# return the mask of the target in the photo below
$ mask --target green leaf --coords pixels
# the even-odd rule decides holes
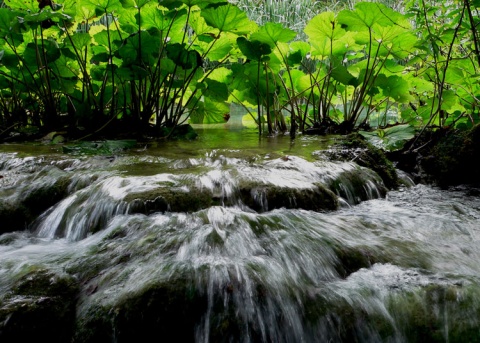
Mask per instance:
[[[63,145],[63,152],[76,155],[109,155],[118,153],[127,150],[131,149],[135,147],[137,143],[135,140],[105,140],[107,141],[87,142],[82,142],[78,144],[70,145]]]
[[[13,26],[18,23],[17,14],[13,11],[11,9],[5,8],[0,8],[0,31],[4,31],[7,32],[11,31],[12,27]]]
[[[412,126],[408,125],[397,125],[392,127],[383,129],[379,129],[373,132],[359,131],[359,133],[367,139],[370,143],[379,148],[390,151],[394,151],[402,149],[406,142],[414,138],[415,134],[415,130]]]
[[[399,13],[394,11],[381,3],[365,2],[360,2],[355,5],[355,10],[343,10],[338,14],[337,19],[340,24],[351,31],[363,31],[372,29],[375,24],[382,26],[387,26],[398,25],[402,26],[406,25],[409,26],[408,21]]]
[[[147,4],[151,2],[153,2],[153,0],[120,0],[120,1],[124,8],[133,8],[138,9],[143,7]]]
[[[70,44],[70,41],[66,39],[67,45],[73,44],[74,45],[76,49],[80,49],[80,50],[88,46],[91,42],[91,36],[89,33],[75,32],[71,37],[72,42]]]
[[[190,117],[190,122],[196,124],[209,124],[224,123],[228,120],[230,111],[230,107],[226,102],[218,101],[213,101],[213,99],[205,98],[204,102],[200,102],[198,106],[191,112]]]
[[[226,1],[222,0],[163,0],[162,5],[169,8],[176,8],[181,6],[182,4],[187,6],[188,7],[199,6],[197,7],[204,8],[210,5],[220,3],[226,3]]]
[[[101,10],[102,13],[109,13],[117,11],[122,9],[122,5],[120,1],[121,0],[83,0],[82,3],[83,4],[94,6],[97,9]]]
[[[323,40],[328,37],[329,42],[340,38],[345,34],[345,31],[338,23],[333,12],[324,12],[319,14],[312,18],[306,26],[304,30],[308,37],[310,41],[314,41]]]
[[[197,51],[193,50],[187,50],[185,44],[176,43],[170,44],[166,47],[167,57],[174,61],[178,65],[185,69],[190,69],[197,66],[201,65],[202,61],[201,57]]]
[[[226,101],[228,98],[229,92],[228,94],[228,89],[226,84],[218,81],[207,78],[205,81],[207,85],[207,87],[205,91],[204,89],[203,95],[219,101]]]
[[[125,64],[130,64],[135,62],[139,63],[143,62],[148,65],[149,57],[159,49],[160,44],[160,40],[158,36],[151,36],[147,31],[141,31],[140,34],[131,35],[125,40],[123,44],[119,50],[119,54]],[[137,60],[141,57],[142,61]]]
[[[26,10],[30,12],[35,13],[40,11],[39,4],[36,0],[5,0],[4,2],[9,8],[13,9]]]
[[[380,74],[376,80],[375,85],[381,88],[383,96],[391,98],[400,103],[407,103],[413,100],[413,97],[409,94],[410,90],[410,85],[405,79],[400,76],[394,75],[387,77],[383,74]]]
[[[41,23],[47,20],[53,20],[57,21],[60,19],[65,20],[67,21],[71,19],[71,17],[65,14],[58,12],[53,12],[50,8],[46,8],[40,12],[36,13],[29,14],[24,16],[24,21],[27,23]]]
[[[248,18],[245,12],[241,11],[238,7],[232,4],[229,4],[216,7],[208,7],[202,11],[202,15],[207,23],[209,25],[220,30],[220,32],[230,32],[239,35],[249,34],[257,29],[257,25]]]
[[[331,62],[332,64],[331,77],[335,80],[345,85],[347,85],[358,86],[358,82],[356,77],[352,75],[344,65],[338,59],[334,58],[332,58]]]
[[[254,33],[250,36],[250,41],[257,41],[268,44],[272,49],[276,46],[278,42],[282,42],[286,43],[289,42],[295,38],[297,34],[296,32],[292,30],[287,28],[283,28],[282,24],[276,23],[271,23],[269,22],[264,25],[260,27],[258,31]]]
[[[219,61],[226,57],[232,50],[234,41],[230,35],[221,35],[218,39],[214,40],[210,43],[203,46],[200,49],[205,56],[207,58],[211,61]]]
[[[237,37],[237,44],[239,48],[245,56],[248,59],[256,61],[261,61],[263,56],[269,55],[272,51],[269,45],[265,43],[258,41],[250,41],[243,37]]]

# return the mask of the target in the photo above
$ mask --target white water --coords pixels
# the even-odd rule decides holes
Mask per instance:
[[[68,162],[63,170],[72,178],[68,196],[42,214],[29,231],[8,233],[0,236],[0,302],[6,301],[17,275],[30,266],[39,266],[55,272],[73,274],[82,283],[77,308],[77,319],[94,322],[88,313],[102,309],[113,316],[107,320],[111,340],[123,340],[131,334],[139,337],[153,330],[150,318],[144,318],[145,326],[119,327],[126,309],[122,304],[129,299],[141,299],[151,287],[162,289],[173,283],[181,298],[198,299],[202,312],[185,314],[194,324],[184,327],[185,335],[197,342],[233,341],[250,342],[347,342],[474,341],[479,338],[480,276],[480,200],[467,189],[441,190],[421,185],[388,193],[387,198],[382,198],[381,182],[377,176],[351,163],[337,163],[319,160],[312,162],[300,157],[243,159],[218,150],[202,157],[191,157],[174,161],[156,156],[141,157],[142,163],[148,162],[148,175],[136,175],[129,168],[130,160],[119,158],[114,162],[81,159]],[[317,182],[327,184],[349,172],[363,172],[364,181],[363,189],[372,199],[358,203],[357,195],[345,180],[337,192],[346,206],[332,212],[317,212],[299,209],[275,209],[256,213],[238,199],[238,185],[245,181],[307,189]],[[192,187],[207,189],[221,199],[237,199],[228,206],[213,206],[189,213],[161,212],[149,214],[131,214],[124,199],[128,194],[149,191],[157,186],[187,191]],[[15,191],[29,189],[24,185],[9,181],[8,171],[24,168],[24,164],[15,162],[1,172],[6,182],[1,194],[16,197]],[[180,323],[186,319],[177,315],[174,304],[152,311],[162,319]],[[28,166],[30,171],[42,170],[43,160]],[[163,172],[151,173],[153,163]],[[22,174],[17,180],[30,180],[31,176]],[[164,328],[164,338],[173,333]],[[85,166],[97,165],[97,171]],[[478,333],[472,337],[469,330]],[[151,303],[159,300],[152,296]]]

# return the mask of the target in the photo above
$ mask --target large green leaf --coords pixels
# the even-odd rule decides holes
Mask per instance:
[[[104,27],[99,26],[102,30],[97,33],[93,34],[93,37],[96,43],[101,46],[105,47],[108,49],[112,48],[112,50],[114,50],[119,47],[120,47],[123,42],[122,35],[118,30],[110,30],[107,32],[108,31],[102,28]]]
[[[231,69],[223,67],[218,67],[210,73],[208,77],[209,79],[228,84],[231,82],[232,76],[233,73]]]
[[[141,19],[142,27],[145,29],[155,28],[163,32],[168,32],[171,36],[175,35],[180,36],[183,34],[183,29],[185,25],[186,21],[186,10],[174,11],[168,11],[164,8],[160,8],[154,3],[150,3],[144,7],[141,12]]]
[[[73,44],[74,45],[76,49],[80,49],[80,50],[86,47],[91,43],[92,39],[90,34],[88,33],[77,32],[72,35],[71,36],[71,42],[68,40],[66,40],[66,45],[69,46]]]
[[[345,33],[345,31],[338,23],[333,12],[324,12],[319,14],[312,18],[306,26],[304,30],[308,37],[310,41],[314,41],[327,38],[331,41],[341,38]]]
[[[202,11],[202,15],[207,23],[209,25],[218,29],[222,32],[231,32],[240,35],[249,34],[257,29],[257,25],[248,18],[245,12],[241,11],[238,7],[232,4],[227,4],[225,5],[208,7]]]
[[[125,40],[119,50],[119,54],[125,64],[130,64],[136,62],[140,63],[141,62],[148,64],[148,62],[153,53],[158,51],[160,44],[160,40],[158,36],[151,36],[147,31],[143,31],[139,34],[131,35]],[[141,56],[141,61],[139,60]]]
[[[231,37],[223,35],[213,43],[206,49],[206,53],[205,57],[212,61],[219,61],[225,58],[232,50],[234,42]]]
[[[109,13],[120,10],[122,7],[120,0],[83,0],[81,3],[88,6],[88,5],[93,6],[97,9],[101,11],[101,13]]]
[[[53,21],[63,20],[67,21],[71,20],[71,17],[67,15],[60,12],[54,12],[49,8],[47,8],[37,13],[28,14],[24,16],[24,21],[27,23],[40,23],[44,22],[48,20],[55,20]]]
[[[295,38],[297,34],[296,32],[290,29],[282,27],[282,24],[276,23],[271,23],[269,22],[264,25],[260,27],[258,31],[254,33],[250,36],[250,40],[257,41],[268,44],[272,49],[276,46],[278,42],[289,42]]]
[[[167,53],[167,57],[174,61],[178,65],[185,69],[191,69],[202,64],[201,58],[198,52],[194,50],[188,50],[185,44],[175,43],[173,44],[169,44],[166,49]]]
[[[400,149],[410,140],[415,137],[415,130],[412,126],[408,125],[397,125],[392,127],[383,129],[379,129],[372,132],[360,131],[359,133],[367,139],[371,143],[375,146],[385,150],[391,151],[395,151]]]
[[[0,8],[0,32],[7,32],[11,31],[12,27],[13,26],[18,23],[18,18],[16,13],[10,9],[6,8]]]
[[[355,10],[342,10],[337,17],[338,22],[349,30],[354,31],[359,31],[370,30],[376,24],[380,26],[393,26],[391,25],[409,26],[409,24],[405,17],[380,3],[366,2],[360,2],[355,5]]]
[[[163,0],[162,5],[168,8],[172,9],[177,8],[183,5],[185,5],[188,7],[199,6],[197,7],[203,8],[210,5],[215,4],[222,3],[226,3],[226,1],[224,0]]]
[[[40,11],[39,4],[40,3],[36,0],[4,0],[4,2],[9,8],[13,9],[26,10],[30,12],[31,13],[35,13]]]
[[[120,1],[124,8],[133,8],[138,9],[143,7],[147,4],[151,2],[153,2],[153,0],[120,0]],[[155,3],[158,3],[156,0]]]
[[[245,56],[248,59],[256,61],[261,61],[264,56],[269,55],[272,51],[269,45],[265,43],[258,41],[250,41],[243,37],[237,37],[237,44],[239,48]]]
[[[43,52],[42,48],[33,43],[28,43],[23,55],[24,60],[26,64],[30,67],[35,66],[42,68],[48,64],[53,62],[58,59],[61,55],[60,49],[58,47],[53,41],[45,40],[43,46]]]
[[[220,101],[215,101],[210,98],[205,98],[205,102],[200,102],[197,107],[191,112],[190,117],[190,122],[197,124],[209,124],[224,123],[228,120],[230,111],[230,107],[226,102]]]
[[[219,101],[226,101],[228,98],[228,91],[227,84],[219,81],[207,78],[205,82],[207,85],[206,89],[203,91],[203,95],[216,100]]]
[[[389,97],[400,103],[407,103],[413,100],[413,98],[410,94],[410,84],[403,77],[396,75],[392,75],[388,77],[381,73],[376,79],[375,86],[382,88],[382,93],[384,97]]]

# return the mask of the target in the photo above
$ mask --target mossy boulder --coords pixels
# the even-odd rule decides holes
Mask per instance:
[[[346,170],[328,183],[328,187],[335,193],[347,201],[351,205],[359,204],[363,201],[385,197],[387,190],[383,182],[375,172],[370,169],[356,166],[358,167],[356,169]]]
[[[155,189],[139,193],[130,193],[123,200],[129,204],[129,209],[130,213],[137,213],[150,214],[156,212],[164,212],[168,211],[173,212],[192,212],[207,208],[213,205],[217,204],[210,191],[193,188],[186,190],[182,188],[174,187],[160,187]]]
[[[72,277],[66,274],[62,274],[36,266],[30,266],[22,269],[18,274],[14,276],[11,290],[0,301],[0,342],[23,342],[34,341],[67,342],[72,340],[75,320],[75,305],[79,287],[77,281]]]
[[[68,194],[68,188],[70,184],[70,176],[64,172],[56,168],[52,168],[41,172],[30,179],[25,179],[19,187],[11,187],[10,189],[4,190],[5,194],[4,200],[0,205],[0,221],[2,224],[0,227],[0,234],[2,233],[25,230],[38,216],[50,207],[65,198]],[[7,193],[11,193],[8,197]]]
[[[89,306],[79,313],[75,337],[75,342],[108,342],[114,340],[120,342],[135,342],[162,341],[195,342],[195,325],[200,322],[208,306],[207,295],[199,293],[192,281],[181,277],[172,280],[145,285],[142,289],[125,295],[113,304],[105,304],[95,301],[89,302]]]
[[[478,175],[480,175],[480,144],[480,126],[478,125],[468,131],[460,131],[454,130],[440,131],[431,135],[431,145],[423,150],[418,150],[421,155],[420,162],[425,172],[429,175],[433,182],[436,182],[439,186],[444,187],[451,185],[466,184],[479,184]]]
[[[314,184],[312,188],[301,189],[297,188],[282,187],[271,184],[261,184],[253,182],[243,182],[239,188],[240,197],[243,203],[252,209],[258,212],[264,212],[280,208],[313,210],[316,211],[328,211],[337,209],[339,204],[337,196],[323,185],[319,183]]]
[[[385,153],[380,149],[367,142],[360,134],[353,134],[348,136],[340,143],[334,146],[328,151],[325,153],[332,159],[343,161],[352,161],[363,167],[373,170],[379,175],[388,189],[396,189],[399,185],[399,179],[394,165],[387,157]]]

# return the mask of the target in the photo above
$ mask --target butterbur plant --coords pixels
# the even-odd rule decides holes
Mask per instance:
[[[379,3],[359,1],[353,9],[318,14],[309,21],[302,34],[279,23],[266,22],[259,26],[234,4],[221,0],[59,0],[55,3],[48,0],[5,0],[5,8],[0,8],[0,135],[6,135],[11,128],[32,126],[47,131],[69,130],[73,137],[90,137],[97,133],[114,135],[121,132],[150,137],[168,137],[183,123],[222,123],[228,120],[231,102],[241,103],[261,134],[289,133],[293,138],[298,131],[346,133],[375,126],[378,130],[374,134],[396,150],[400,145],[394,136],[411,137],[413,125],[469,127],[478,121],[478,59],[477,2],[453,1],[446,6],[433,6],[434,1],[412,0],[407,5],[408,17]],[[416,32],[412,27],[411,18],[417,19]]]
[[[21,1],[12,0],[7,3],[10,7],[1,10],[5,13],[0,24],[2,32],[2,84],[6,86],[16,81],[23,88],[16,93],[17,88],[3,87],[1,104],[16,104],[6,98],[29,93],[35,104],[41,104],[37,117],[31,117],[31,122],[48,130],[63,128],[66,124],[74,128],[84,128],[87,134],[103,129],[112,123],[122,124],[131,130],[158,136],[169,135],[174,128],[189,118],[193,121],[206,123],[226,121],[229,111],[226,73],[214,72],[233,57],[232,50],[238,35],[247,35],[256,27],[237,6],[224,2],[214,1],[165,1],[161,2],[146,0],[89,0],[76,3],[69,0],[57,4],[54,9],[39,8],[37,3],[25,7]],[[27,103],[23,103],[30,113],[34,113]],[[48,20],[48,31],[41,26]],[[31,19],[34,10],[35,20]]]

